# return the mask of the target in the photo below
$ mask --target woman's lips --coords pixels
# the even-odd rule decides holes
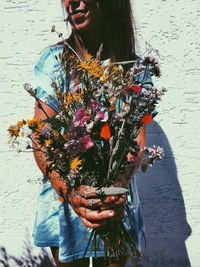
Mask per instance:
[[[77,19],[83,16],[84,16],[85,13],[79,12],[80,13],[76,13],[71,15],[72,17],[72,19],[76,20]]]
[[[71,14],[72,19],[75,20],[80,18],[84,16],[86,16],[84,15],[88,12],[85,10],[82,10],[78,11],[74,13]]]

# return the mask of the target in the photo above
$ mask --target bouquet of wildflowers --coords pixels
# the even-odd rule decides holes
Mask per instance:
[[[82,185],[88,185],[98,187],[102,196],[112,194],[124,194],[128,189],[109,187],[118,181],[128,169],[129,175],[139,166],[144,171],[157,160],[161,159],[164,151],[159,147],[145,147],[143,151],[143,159],[139,160],[138,153],[140,149],[135,139],[143,126],[151,121],[155,107],[165,90],[159,90],[154,87],[145,86],[142,82],[138,83],[134,78],[141,72],[150,71],[152,75],[160,76],[158,65],[154,58],[149,57],[138,59],[135,66],[125,71],[121,65],[109,63],[105,66],[89,54],[85,54],[85,58],[81,60],[73,50],[67,45],[58,59],[60,66],[60,71],[65,74],[65,79],[61,78],[59,84],[52,80],[52,86],[54,90],[54,96],[49,94],[49,98],[55,97],[58,104],[58,112],[54,117],[49,117],[41,106],[35,89],[29,84],[25,84],[25,88],[36,101],[48,118],[42,121],[35,118],[28,120],[23,120],[9,127],[10,143],[21,151],[26,148],[40,151],[44,154],[47,165],[46,172],[47,177],[54,170],[59,173],[60,179],[67,184],[68,193]],[[97,238],[104,239],[105,257],[120,256],[120,250],[131,251],[133,256],[140,257],[140,253],[137,249],[135,242],[124,228],[123,223],[111,222],[97,231],[93,228],[86,251],[92,241],[92,248],[97,251]],[[68,88],[68,84],[75,76],[78,82],[72,91]],[[36,142],[32,148],[32,134],[34,134]]]

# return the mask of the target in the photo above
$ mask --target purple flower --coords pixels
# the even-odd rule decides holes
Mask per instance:
[[[76,113],[73,121],[73,125],[74,127],[83,126],[90,120],[91,116],[87,111],[86,109],[82,108],[80,108]]]
[[[40,136],[44,137],[46,139],[50,139],[51,135],[51,130],[53,129],[49,126],[44,126],[41,131],[40,134]]]
[[[96,121],[106,122],[108,119],[108,112],[106,108],[104,107],[102,107],[99,111],[98,110],[94,119]]]

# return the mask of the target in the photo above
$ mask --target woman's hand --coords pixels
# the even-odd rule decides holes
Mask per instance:
[[[96,193],[97,188],[83,185],[81,185],[77,191],[71,193],[69,201],[74,210],[80,217],[84,225],[89,228],[97,228],[102,226],[106,224],[108,219],[119,220],[123,219],[124,210],[124,206],[126,199],[126,194],[122,195],[108,196],[101,196]]]

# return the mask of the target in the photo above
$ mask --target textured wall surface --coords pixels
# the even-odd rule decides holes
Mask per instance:
[[[156,0],[152,1],[142,0],[133,3],[137,31],[138,51],[139,56],[146,50],[151,50],[152,55],[157,55],[161,65],[162,77],[154,82],[158,87],[165,86],[168,91],[158,109],[160,113],[153,124],[148,129],[148,143],[159,144],[165,148],[165,159],[150,170],[144,175],[138,174],[139,191],[142,202],[147,234],[147,246],[144,250],[144,260],[137,266],[146,267],[167,266],[174,267],[185,266],[200,267],[200,250],[199,246],[200,236],[200,211],[199,207],[200,179],[199,174],[200,146],[199,139],[200,95],[200,33],[199,29],[200,21],[200,5],[199,0]],[[57,42],[57,37],[50,32],[51,25],[55,24],[60,31],[65,32],[65,26],[62,20],[61,8],[56,1],[42,0],[24,1],[2,0],[0,7],[0,60],[1,64],[0,81],[0,171],[1,182],[0,199],[0,237],[1,257],[8,255],[10,263],[14,261],[9,254],[19,258],[25,250],[24,240],[28,243],[25,247],[30,247],[33,255],[37,255],[41,251],[33,247],[30,235],[32,231],[39,184],[40,173],[34,162],[32,153],[17,154],[8,148],[6,127],[22,118],[26,119],[31,117],[33,112],[33,101],[21,87],[24,82],[33,82],[33,67],[44,47]],[[10,266],[17,266],[13,262]]]

